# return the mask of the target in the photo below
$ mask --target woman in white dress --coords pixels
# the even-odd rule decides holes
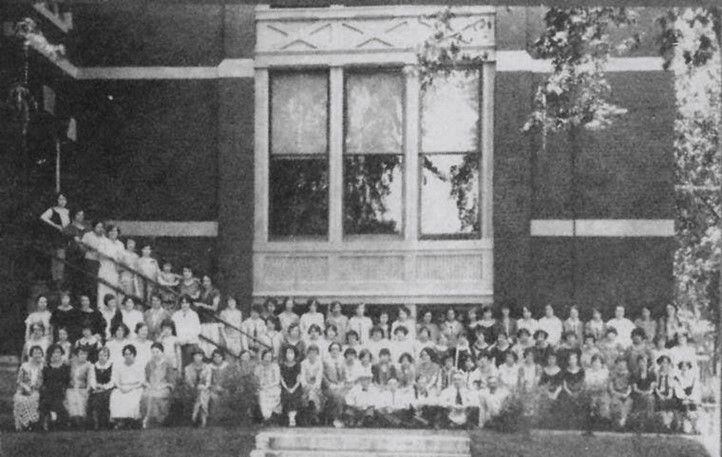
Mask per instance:
[[[127,239],[125,249],[120,258],[122,266],[129,267],[127,268],[121,268],[119,276],[120,282],[123,292],[127,296],[141,296],[141,291],[139,288],[139,283],[134,271],[137,271],[139,256],[136,250],[136,244],[134,239]]]
[[[276,414],[280,413],[281,399],[281,389],[280,385],[281,381],[280,368],[278,364],[273,362],[274,355],[272,350],[267,349],[263,351],[260,364],[256,366],[254,372],[258,385],[258,396],[260,409],[264,422],[269,421],[274,413]]]
[[[141,367],[136,361],[137,351],[133,345],[126,345],[123,349],[123,362],[113,365],[113,370],[112,374],[115,387],[110,397],[110,416],[116,428],[122,427],[141,418],[140,406],[145,384],[145,367]]]
[[[98,276],[100,280],[98,283],[98,307],[100,308],[103,304],[103,298],[107,294],[117,295],[115,290],[109,286],[119,287],[119,272],[117,266],[117,262],[121,260],[125,252],[125,248],[122,242],[118,238],[120,232],[117,226],[111,225],[107,227],[107,236],[102,239],[98,246],[100,267],[98,271]]]

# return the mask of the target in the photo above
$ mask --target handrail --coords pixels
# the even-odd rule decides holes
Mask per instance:
[[[167,286],[161,284],[152,278],[148,277],[141,272],[111,257],[106,255],[88,244],[74,238],[70,239],[82,249],[89,250],[104,258],[113,262],[116,266],[129,272],[152,284],[156,287],[164,291],[171,293],[176,299],[180,298],[181,294],[175,290]],[[200,309],[195,303],[191,303],[193,308],[197,312],[202,313],[214,320],[252,340],[257,344],[259,344],[267,349],[272,349],[272,347],[252,335],[249,334],[240,328],[230,323],[213,313],[209,313],[204,309]],[[63,235],[69,237],[63,231],[53,227]],[[137,297],[143,302],[143,298]]]
[[[142,298],[132,294],[125,293],[122,288],[109,282],[98,276],[91,274],[83,269],[76,266],[53,253],[50,253],[37,246],[32,246],[36,251],[45,255],[49,256],[62,263],[66,266],[77,271],[79,270],[88,277],[92,278],[103,284],[118,293],[138,300]],[[225,353],[229,354],[240,360],[240,355],[236,355],[227,347],[203,335],[199,335],[199,339],[206,341],[220,349]]]

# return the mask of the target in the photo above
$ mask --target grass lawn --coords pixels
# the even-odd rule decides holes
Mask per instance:
[[[247,456],[254,447],[256,429],[228,427],[210,427],[206,429],[177,427],[142,431],[26,433],[3,433],[0,437],[0,456],[15,457],[119,457],[236,457]],[[479,457],[647,457],[709,457],[702,446],[686,438],[670,436],[647,437],[630,435],[622,438],[604,436],[586,437],[575,434],[558,434],[523,436],[516,434],[503,434],[486,431],[473,431],[472,436],[472,454]]]

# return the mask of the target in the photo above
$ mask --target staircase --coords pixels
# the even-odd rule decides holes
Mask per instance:
[[[250,457],[471,457],[470,436],[465,432],[396,429],[353,429],[321,428],[280,428],[260,431],[256,438],[256,449],[251,452]]]

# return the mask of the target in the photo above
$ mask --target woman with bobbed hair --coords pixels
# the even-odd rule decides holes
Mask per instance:
[[[17,389],[13,399],[13,412],[16,431],[22,431],[30,429],[40,420],[39,411],[39,394],[43,378],[42,374],[44,363],[43,359],[44,355],[42,348],[39,346],[32,346],[29,350],[29,360],[23,363],[18,371],[17,380]]]
[[[113,383],[115,387],[110,396],[110,417],[114,424],[116,429],[133,425],[141,418],[140,407],[141,400],[145,383],[145,369],[136,362],[137,350],[131,343],[122,348],[123,362],[113,365]]]

